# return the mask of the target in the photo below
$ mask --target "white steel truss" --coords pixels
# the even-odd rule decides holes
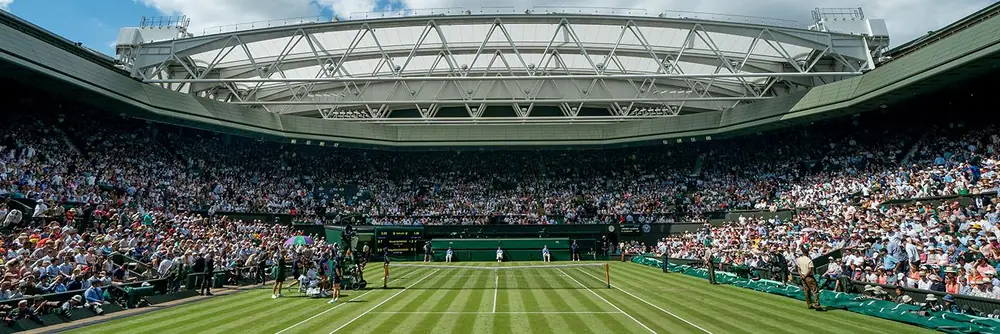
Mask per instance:
[[[483,117],[486,108],[509,107],[516,118],[530,118],[537,107],[557,108],[564,118],[578,118],[583,109],[604,110],[609,117],[667,116],[690,112],[724,110],[737,105],[778,96],[790,90],[812,87],[857,75],[874,67],[864,36],[787,28],[684,19],[583,15],[528,15],[415,17],[326,23],[254,30],[140,44],[127,55],[133,75],[149,83],[201,96],[284,114],[303,114],[340,119],[388,119],[395,110],[418,110],[421,119],[434,119],[442,108],[461,107],[472,118]]]

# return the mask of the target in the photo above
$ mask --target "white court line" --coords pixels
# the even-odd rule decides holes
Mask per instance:
[[[495,272],[495,286],[493,298],[493,306],[492,313],[496,313],[497,301],[498,292],[499,276],[499,271]]]
[[[450,275],[447,277],[452,278],[478,278],[482,277],[482,274],[475,274],[467,275],[457,274],[455,275]],[[522,274],[518,273],[517,276],[520,277],[544,277],[548,278],[552,277],[551,275],[539,274]]]
[[[364,312],[331,332],[330,334],[334,333],[342,329],[357,320],[371,312],[378,307],[393,299],[395,297],[404,292],[413,286],[428,278],[439,271],[441,270],[439,268],[425,276],[419,280],[401,290],[395,294]]]
[[[426,312],[418,311],[386,311],[382,312],[372,312],[372,314],[440,314],[444,315],[453,314],[468,314],[475,315],[498,314],[618,314],[621,312],[595,312],[581,311],[577,312],[571,311],[523,311],[501,312],[482,312],[474,311],[470,312],[454,311],[442,311],[438,312],[430,311]]]
[[[297,323],[276,333],[276,334],[280,334],[311,320],[336,309],[346,304],[346,301],[315,315]],[[350,299],[352,300],[360,298],[372,292],[376,291],[374,288],[358,296]]]
[[[657,332],[647,326],[629,314],[620,309],[619,307],[612,303],[589,288],[571,276],[561,269],[557,269],[562,273],[569,278],[578,284],[582,286],[587,290],[614,308],[620,313],[625,315],[652,333],[656,334]]]
[[[690,325],[708,334],[712,334],[713,333],[687,320],[682,318],[677,315],[662,308],[639,297],[617,286],[611,285],[612,288],[616,289],[625,293],[632,297],[649,305],[669,315]],[[582,273],[602,282],[607,282],[591,274],[581,270]]]

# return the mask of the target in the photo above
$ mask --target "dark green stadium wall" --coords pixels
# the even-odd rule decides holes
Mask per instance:
[[[504,261],[542,261],[542,247],[548,246],[553,261],[564,261],[570,259],[570,238],[516,238],[514,239],[432,239],[434,261],[444,261],[447,249],[451,247],[453,251],[453,261],[496,261],[496,249],[499,247],[504,250]]]

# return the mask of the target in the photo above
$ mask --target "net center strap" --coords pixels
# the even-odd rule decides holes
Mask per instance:
[[[588,264],[582,263],[580,264],[543,265],[515,266],[497,266],[493,267],[473,266],[438,265],[399,264],[390,264],[391,267],[425,268],[432,269],[458,269],[481,270],[501,270],[524,269],[548,269],[569,268],[592,267],[604,267],[605,263],[596,263]]]

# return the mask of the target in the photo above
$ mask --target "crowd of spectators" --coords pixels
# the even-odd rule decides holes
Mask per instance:
[[[288,227],[269,223],[234,221],[220,215],[209,216],[190,212],[199,196],[209,192],[200,192],[199,181],[186,171],[184,162],[169,154],[148,132],[151,127],[121,128],[107,126],[109,118],[95,119],[86,118],[67,120],[64,114],[5,113],[5,121],[0,127],[0,220],[4,232],[0,236],[0,301],[21,299],[17,305],[0,305],[0,318],[9,323],[52,311],[67,313],[72,309],[89,308],[100,314],[112,290],[126,284],[157,278],[171,278],[170,289],[177,290],[182,276],[199,269],[196,265],[211,257],[221,271],[243,265],[252,254],[273,252],[295,233]],[[76,294],[64,302],[53,302],[30,297],[67,292]],[[128,125],[135,125],[133,120],[123,120]]]
[[[0,206],[1,223],[12,232],[3,239],[4,279],[0,298],[56,291],[61,285],[88,287],[99,279],[126,281],[132,274],[107,262],[106,256],[117,251],[159,268],[163,262],[177,263],[179,257],[215,252],[219,263],[236,264],[292,232],[264,223],[235,222],[220,218],[226,213],[278,213],[318,222],[336,217],[359,217],[369,224],[539,224],[631,222],[704,222],[710,213],[747,209],[770,211],[795,209],[791,217],[745,216],[726,224],[670,238],[647,250],[669,252],[671,257],[698,258],[710,246],[724,262],[753,265],[767,262],[775,252],[793,260],[795,250],[806,245],[813,256],[844,247],[852,255],[839,259],[841,274],[873,281],[919,286],[922,278],[939,274],[948,289],[976,294],[976,287],[993,283],[981,260],[995,267],[1000,256],[997,206],[989,195],[967,205],[935,204],[883,205],[887,200],[997,192],[1000,139],[995,125],[958,120],[921,126],[891,118],[837,120],[783,131],[714,142],[606,150],[396,152],[281,144],[164,125],[93,111],[55,108],[49,113],[7,112],[0,132],[0,196],[11,199]],[[159,269],[133,275],[163,276]],[[629,251],[639,251],[644,245],[629,245]]]
[[[903,169],[898,163],[917,142],[917,135],[893,127],[867,133],[849,126],[842,132],[794,132],[762,136],[738,143],[711,143],[700,146],[666,146],[604,151],[533,151],[385,152],[279,144],[154,124],[119,117],[84,114],[50,120],[51,125],[35,118],[33,126],[6,133],[5,169],[0,176],[0,194],[41,201],[51,210],[60,210],[60,203],[81,203],[106,209],[124,207],[163,212],[242,212],[294,214],[304,219],[319,220],[335,216],[361,216],[373,224],[532,224],[613,222],[631,220],[647,222],[701,221],[710,213],[744,209],[787,209],[837,204],[860,193],[876,199],[905,198],[980,192],[997,187],[996,160],[988,151],[992,128],[930,130],[942,141],[920,145]],[[101,126],[111,121],[123,126],[111,128]]]
[[[789,217],[773,214],[745,215],[719,226],[706,225],[698,231],[667,238],[643,250],[679,258],[703,260],[707,249],[714,253],[717,261],[754,268],[768,268],[773,258],[785,259],[787,266],[794,266],[793,260],[803,248],[814,258],[841,248],[844,255],[833,260],[824,274],[833,289],[836,279],[845,277],[864,282],[988,298],[1000,298],[1000,280],[995,279],[1000,262],[1000,227],[997,222],[1000,215],[997,170],[1000,157],[1000,138],[995,125],[987,124],[969,128],[962,124],[948,124],[929,129],[923,140],[913,142],[914,149],[909,157],[901,145],[861,146],[856,142],[847,144],[852,149],[840,151],[837,144],[831,144],[825,159],[830,164],[820,172],[791,179],[785,173],[773,178],[782,180],[774,183],[773,199],[760,199],[765,195],[750,193],[766,203],[755,208],[795,208]],[[761,164],[784,166],[788,162],[781,160],[761,160]],[[908,161],[894,164],[883,157]],[[756,167],[750,175],[762,175],[761,169]],[[895,142],[888,133],[886,143]],[[932,199],[935,196],[964,196]],[[932,198],[924,202],[911,199]]]
[[[167,277],[169,290],[176,291],[188,273],[202,273],[207,259],[215,264],[213,270],[230,270],[236,273],[238,268],[243,267],[251,256],[261,257],[264,253],[274,255],[294,232],[287,226],[258,222],[231,221],[225,217],[205,217],[195,214],[168,214],[157,212],[140,213],[135,211],[120,213],[111,208],[111,216],[121,216],[116,219],[99,221],[79,231],[80,221],[68,220],[41,220],[7,226],[9,233],[0,238],[0,276],[0,301],[27,298],[46,294],[82,291],[73,306],[92,307],[100,314],[100,306],[108,302],[105,298],[113,288],[129,283]],[[21,319],[32,314],[20,312]]]

